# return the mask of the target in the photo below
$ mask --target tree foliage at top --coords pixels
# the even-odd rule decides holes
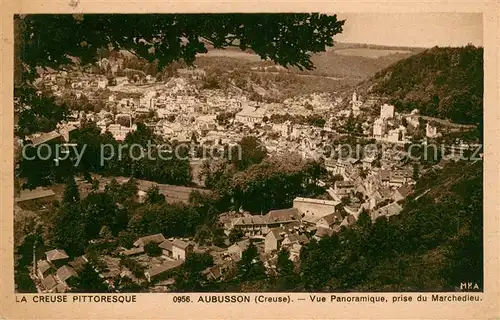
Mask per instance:
[[[82,64],[94,62],[100,49],[111,47],[116,50],[127,50],[151,62],[157,60],[160,69],[172,62],[182,59],[188,64],[194,61],[196,54],[207,52],[207,45],[216,48],[237,47],[242,50],[251,49],[263,59],[269,59],[281,65],[309,69],[314,68],[309,56],[313,53],[325,51],[327,46],[333,46],[333,36],[341,32],[344,21],[340,20],[334,15],[301,13],[297,14],[154,14],[142,15],[136,14],[36,15],[16,16],[17,33],[19,40],[18,53],[23,67],[32,74],[36,66],[57,68],[72,62],[71,57],[78,57]]]

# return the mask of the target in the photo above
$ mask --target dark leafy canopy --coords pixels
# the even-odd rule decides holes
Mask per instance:
[[[299,13],[301,14],[184,14],[112,15],[108,14],[80,15],[29,15],[16,18],[20,23],[18,31],[21,38],[19,51],[22,62],[32,73],[35,66],[45,66],[55,68],[71,63],[70,56],[79,58],[83,64],[92,62],[98,55],[98,49],[111,47],[117,50],[126,49],[152,62],[157,59],[160,69],[174,61],[182,59],[188,63],[192,63],[197,53],[207,53],[207,44],[219,49],[235,45],[242,50],[251,49],[263,59],[269,59],[281,65],[312,69],[313,65],[309,58],[311,53],[324,51],[327,46],[333,46],[333,36],[342,32],[343,21],[337,20],[336,15]]]
[[[17,97],[15,104],[16,110],[19,115],[15,132],[17,136],[23,137],[36,132],[48,132],[56,128],[56,125],[66,117],[68,113],[68,108],[65,104],[57,105],[54,98],[49,95],[45,95],[38,93],[33,87],[19,87],[15,89],[14,95]]]

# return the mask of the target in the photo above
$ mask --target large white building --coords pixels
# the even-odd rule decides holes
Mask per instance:
[[[381,138],[384,136],[385,132],[385,125],[384,121],[380,118],[377,118],[374,123],[373,128],[373,136],[376,138]]]
[[[155,109],[156,105],[157,99],[156,100],[157,93],[155,90],[151,90],[147,92],[140,98],[140,105],[142,108],[151,109]]]
[[[427,123],[426,126],[426,137],[431,138],[436,138],[438,136],[437,127],[435,127]]]
[[[262,108],[245,106],[243,110],[238,113],[237,113],[235,117],[236,121],[249,125],[253,125],[257,123],[261,123],[265,115],[265,110]]]
[[[392,119],[394,116],[394,105],[384,104],[381,106],[380,114],[380,118],[383,119]]]

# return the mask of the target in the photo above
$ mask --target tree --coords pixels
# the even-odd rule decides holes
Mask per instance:
[[[81,206],[79,203],[74,203],[61,206],[58,213],[55,218],[54,226],[51,230],[51,237],[53,246],[55,247],[64,249],[70,256],[77,256],[83,254],[88,241],[84,219]]]
[[[240,171],[242,171],[254,164],[258,164],[266,157],[267,151],[259,139],[253,136],[245,136],[239,141],[238,145],[234,147],[229,149],[229,159],[236,167]]]
[[[69,204],[77,202],[81,199],[80,198],[78,187],[73,176],[69,176],[67,180],[66,187],[64,191],[63,198],[63,203],[65,204]]]
[[[242,259],[237,263],[239,276],[241,280],[245,281],[260,280],[266,277],[265,271],[265,267],[260,259],[258,250],[256,246],[251,242],[247,248],[242,254]]]
[[[152,242],[148,242],[144,247],[144,251],[150,256],[154,257],[161,256],[162,254],[162,250],[156,243]]]
[[[79,273],[78,277],[70,282],[71,290],[72,293],[106,293],[110,292],[109,288],[107,284],[103,282],[103,279],[99,275],[89,263],[86,263],[84,269]]]
[[[353,113],[350,113],[347,120],[346,127],[347,132],[352,133],[354,133],[355,129],[355,124],[356,126],[355,120],[352,114]]]
[[[418,180],[419,176],[419,164],[417,163],[416,162],[413,166],[412,179],[416,181]]]
[[[235,243],[242,240],[243,236],[244,236],[243,232],[239,229],[235,229],[237,228],[233,229],[232,229],[229,235],[229,240],[231,243]]]
[[[276,270],[278,274],[279,279],[278,280],[278,289],[283,290],[289,290],[295,288],[297,281],[293,263],[290,259],[290,255],[289,251],[283,249],[279,251],[276,267]]]
[[[165,196],[159,192],[159,188],[158,185],[156,185],[148,189],[146,196],[145,202],[149,204],[156,204],[160,203],[160,204],[165,202]]]
[[[209,267],[213,266],[213,258],[210,254],[204,253],[190,253],[187,257],[182,269],[175,278],[175,283],[176,291],[187,292],[193,292],[200,291],[207,280],[201,273],[204,270]]]
[[[212,233],[209,227],[205,225],[203,226],[201,226],[197,231],[195,235],[195,242],[203,246],[209,244],[212,237]]]

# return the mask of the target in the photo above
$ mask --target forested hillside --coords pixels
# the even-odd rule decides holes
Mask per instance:
[[[401,215],[392,218],[388,221],[382,217],[372,224],[367,216],[361,216],[354,227],[319,243],[311,243],[302,253],[301,269],[304,289],[335,290],[386,291],[452,290],[464,281],[473,281],[481,286],[483,277],[482,216],[482,163],[461,162],[450,164],[441,171],[428,173],[417,185],[414,198],[408,200]]]
[[[372,93],[389,97],[399,111],[410,111],[416,108],[424,115],[448,119],[454,122],[469,124],[477,124],[482,121],[483,109],[483,48],[469,45],[464,47],[435,47],[400,61],[378,73],[373,78],[361,85]]]

